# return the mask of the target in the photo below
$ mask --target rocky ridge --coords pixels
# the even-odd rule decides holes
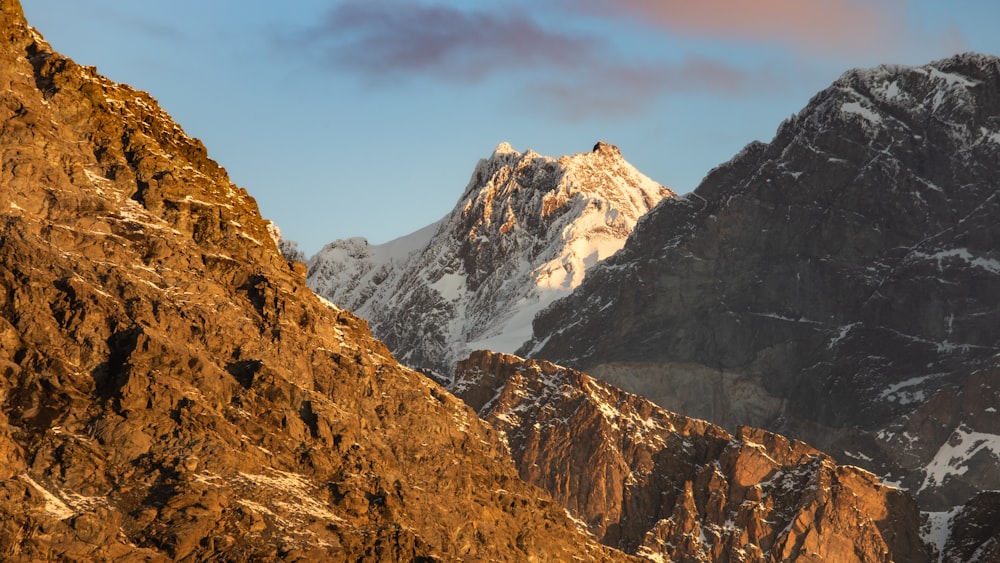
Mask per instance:
[[[466,357],[471,349],[482,348],[511,352],[529,338],[533,314],[579,285],[588,269],[621,248],[639,217],[672,192],[643,175],[623,159],[617,147],[601,142],[587,153],[553,159],[530,151],[520,153],[504,142],[488,158],[480,161],[455,209],[442,220],[419,231],[383,245],[371,245],[359,238],[332,242],[309,260],[309,285],[321,295],[369,320],[375,333],[406,364],[447,380],[457,361]]]
[[[770,144],[755,143],[708,175],[696,192],[665,201],[640,221],[623,251],[593,269],[572,296],[556,302],[535,319],[533,340],[520,351],[576,367],[672,409],[734,427],[740,424],[763,426],[814,444],[843,462],[856,463],[916,493],[925,512],[954,511],[979,490],[1000,489],[1000,414],[997,409],[1000,368],[1000,249],[1000,196],[1000,59],[967,53],[920,67],[887,66],[848,72],[781,127]]]
[[[457,365],[455,391],[503,435],[523,479],[546,489],[604,543],[658,561],[929,561],[918,532],[919,517],[915,501],[904,491],[882,484],[874,475],[856,467],[835,464],[831,457],[802,443],[761,430],[742,426],[734,436],[716,425],[665,411],[649,401],[573,370],[543,361],[524,360],[515,356],[481,351]]]
[[[306,286],[304,265],[287,261],[279,252],[253,201],[148,95],[114,83],[56,53],[26,23],[16,0],[0,0],[0,301],[0,558],[6,561],[67,560],[161,561],[272,560],[622,560],[628,557],[591,541],[544,492],[521,481],[493,432],[462,403],[419,374],[399,365],[356,316],[316,297]]]

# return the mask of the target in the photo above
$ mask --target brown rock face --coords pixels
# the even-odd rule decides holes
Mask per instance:
[[[111,82],[57,54],[24,21],[17,1],[0,0],[0,291],[0,559],[7,561],[64,560],[304,560],[612,560],[626,557],[589,540],[543,492],[522,482],[499,448],[497,436],[464,405],[422,376],[400,366],[354,315],[320,301],[305,286],[302,266],[288,263],[278,251],[251,198],[145,94]]]
[[[688,561],[929,561],[918,533],[919,518],[915,502],[906,492],[881,484],[875,476],[856,467],[837,465],[831,458],[805,444],[765,431],[742,426],[734,437],[718,426],[665,411],[643,398],[622,391],[578,371],[548,363],[488,352],[477,352],[457,367],[455,382],[457,393],[503,434],[523,478],[546,489],[605,544],[654,559]]]

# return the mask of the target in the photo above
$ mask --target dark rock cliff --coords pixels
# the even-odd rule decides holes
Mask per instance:
[[[888,66],[847,73],[780,128],[770,144],[756,143],[709,174],[696,192],[664,202],[641,220],[622,252],[595,269],[572,296],[555,303],[534,320],[533,356],[573,366],[676,410],[732,427],[742,424],[763,426],[803,440],[908,487],[928,510],[943,510],[962,503],[977,490],[1000,488],[1000,416],[995,407],[1000,346],[1000,65],[997,57],[966,54],[919,67]]]

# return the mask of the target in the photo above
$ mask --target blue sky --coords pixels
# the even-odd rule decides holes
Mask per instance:
[[[28,19],[58,51],[116,80],[150,92],[190,135],[203,139],[212,157],[258,200],[261,210],[309,255],[333,239],[363,235],[375,244],[406,234],[443,217],[456,203],[477,162],[502,141],[551,156],[588,151],[598,139],[618,145],[624,156],[646,174],[681,193],[694,189],[705,174],[753,140],[770,140],[778,125],[849,68],[888,63],[921,64],[967,50],[1000,55],[1000,2],[989,0],[753,0],[495,0],[490,2],[357,0],[276,2],[269,0],[87,0],[21,0]]]

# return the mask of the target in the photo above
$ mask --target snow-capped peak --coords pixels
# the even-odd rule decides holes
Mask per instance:
[[[1000,82],[1000,58],[977,54],[962,54],[921,66],[883,65],[868,69],[856,69],[845,72],[831,87],[818,94],[805,110],[785,125],[797,126],[805,121],[817,129],[828,129],[834,124],[860,127],[869,140],[881,136],[899,138],[914,134],[903,124],[912,120],[923,122],[932,121],[947,123],[951,140],[965,148],[1000,138],[999,128],[969,127],[977,118],[975,104],[976,90],[984,84]]]
[[[520,153],[514,149],[512,145],[508,141],[503,141],[497,145],[492,154],[493,157],[511,154],[520,156]]]
[[[672,192],[632,167],[614,146],[600,141],[592,151],[556,159],[528,150],[521,154],[507,143],[500,143],[489,158],[480,160],[456,207],[440,222],[397,241],[397,251],[353,244],[348,252],[343,241],[334,242],[310,260],[309,283],[320,294],[370,320],[374,331],[404,363],[450,376],[454,363],[476,347],[511,353],[531,336],[531,321],[537,312],[581,283],[587,270],[621,248],[639,218]]]

